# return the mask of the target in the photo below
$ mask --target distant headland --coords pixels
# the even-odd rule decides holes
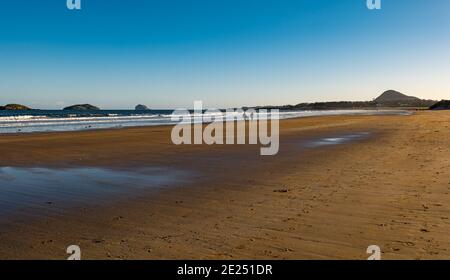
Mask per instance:
[[[300,103],[296,105],[268,106],[252,107],[258,109],[269,109],[292,110],[322,110],[345,109],[360,109],[383,108],[428,108],[439,102],[435,100],[426,100],[411,96],[409,96],[394,90],[387,90],[378,97],[371,101],[340,101],[326,102],[304,103]]]
[[[430,110],[450,110],[450,100],[443,100],[435,104],[430,107]]]

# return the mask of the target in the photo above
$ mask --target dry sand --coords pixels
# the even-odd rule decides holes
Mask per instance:
[[[47,215],[24,220],[19,218],[6,228],[0,228],[0,259],[64,259],[66,247],[74,243],[82,247],[82,259],[353,259],[367,259],[366,248],[374,243],[382,248],[382,259],[450,259],[450,153],[450,112],[418,112],[411,116],[351,116],[317,117],[281,121],[281,150],[275,157],[260,157],[258,146],[175,146],[170,143],[170,127],[154,127],[82,132],[20,135],[1,135],[0,140],[0,166],[38,166],[61,167],[74,166],[135,167],[156,164],[190,169],[196,177],[191,182],[156,193],[143,193],[133,198],[99,202],[96,207],[74,208],[64,212],[52,211]],[[371,132],[370,138],[342,145],[327,146],[311,149],[302,148],[302,143],[311,139],[356,132]]]

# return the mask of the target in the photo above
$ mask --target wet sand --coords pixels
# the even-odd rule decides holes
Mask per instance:
[[[381,246],[383,259],[441,259],[450,257],[450,193],[450,144],[450,112],[437,112],[418,112],[411,116],[350,116],[316,117],[281,121],[280,126],[280,153],[273,157],[259,157],[259,146],[245,145],[205,146],[175,146],[170,143],[170,127],[154,127],[113,130],[23,135],[1,135],[0,140],[0,166],[16,167],[71,168],[75,167],[121,169],[157,166],[190,172],[190,179],[157,192],[143,190],[137,195],[101,199],[92,204],[66,207],[57,203],[47,204],[43,201],[36,214],[27,208],[0,229],[0,259],[66,259],[66,247],[73,244],[81,246],[83,259],[338,259],[365,259],[368,245]]]

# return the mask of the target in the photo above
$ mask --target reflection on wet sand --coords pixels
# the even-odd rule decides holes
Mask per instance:
[[[60,210],[75,204],[100,204],[115,196],[133,194],[133,191],[158,189],[174,185],[181,182],[187,176],[187,172],[164,168],[145,168],[133,171],[101,168],[77,168],[61,169],[39,168],[24,168],[2,167],[0,171],[0,218],[7,216],[20,209],[34,207],[37,212],[39,208],[51,205],[55,211]]]
[[[303,143],[304,147],[309,148],[315,148],[324,146],[328,146],[346,144],[357,141],[359,141],[367,139],[371,136],[369,132],[355,132],[357,133],[340,134],[326,137],[322,137],[317,139],[309,140]]]

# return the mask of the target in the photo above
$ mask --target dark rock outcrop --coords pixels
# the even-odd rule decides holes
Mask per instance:
[[[136,106],[135,109],[135,110],[140,111],[151,110],[145,105],[140,104]]]
[[[32,110],[32,109],[26,106],[18,104],[8,104],[4,106],[0,106],[0,110]]]
[[[430,107],[429,109],[432,110],[450,110],[450,100],[442,100],[431,106]]]
[[[63,109],[64,110],[83,111],[92,110],[99,110],[101,109],[97,107],[89,104],[79,104],[71,106],[70,106]]]

